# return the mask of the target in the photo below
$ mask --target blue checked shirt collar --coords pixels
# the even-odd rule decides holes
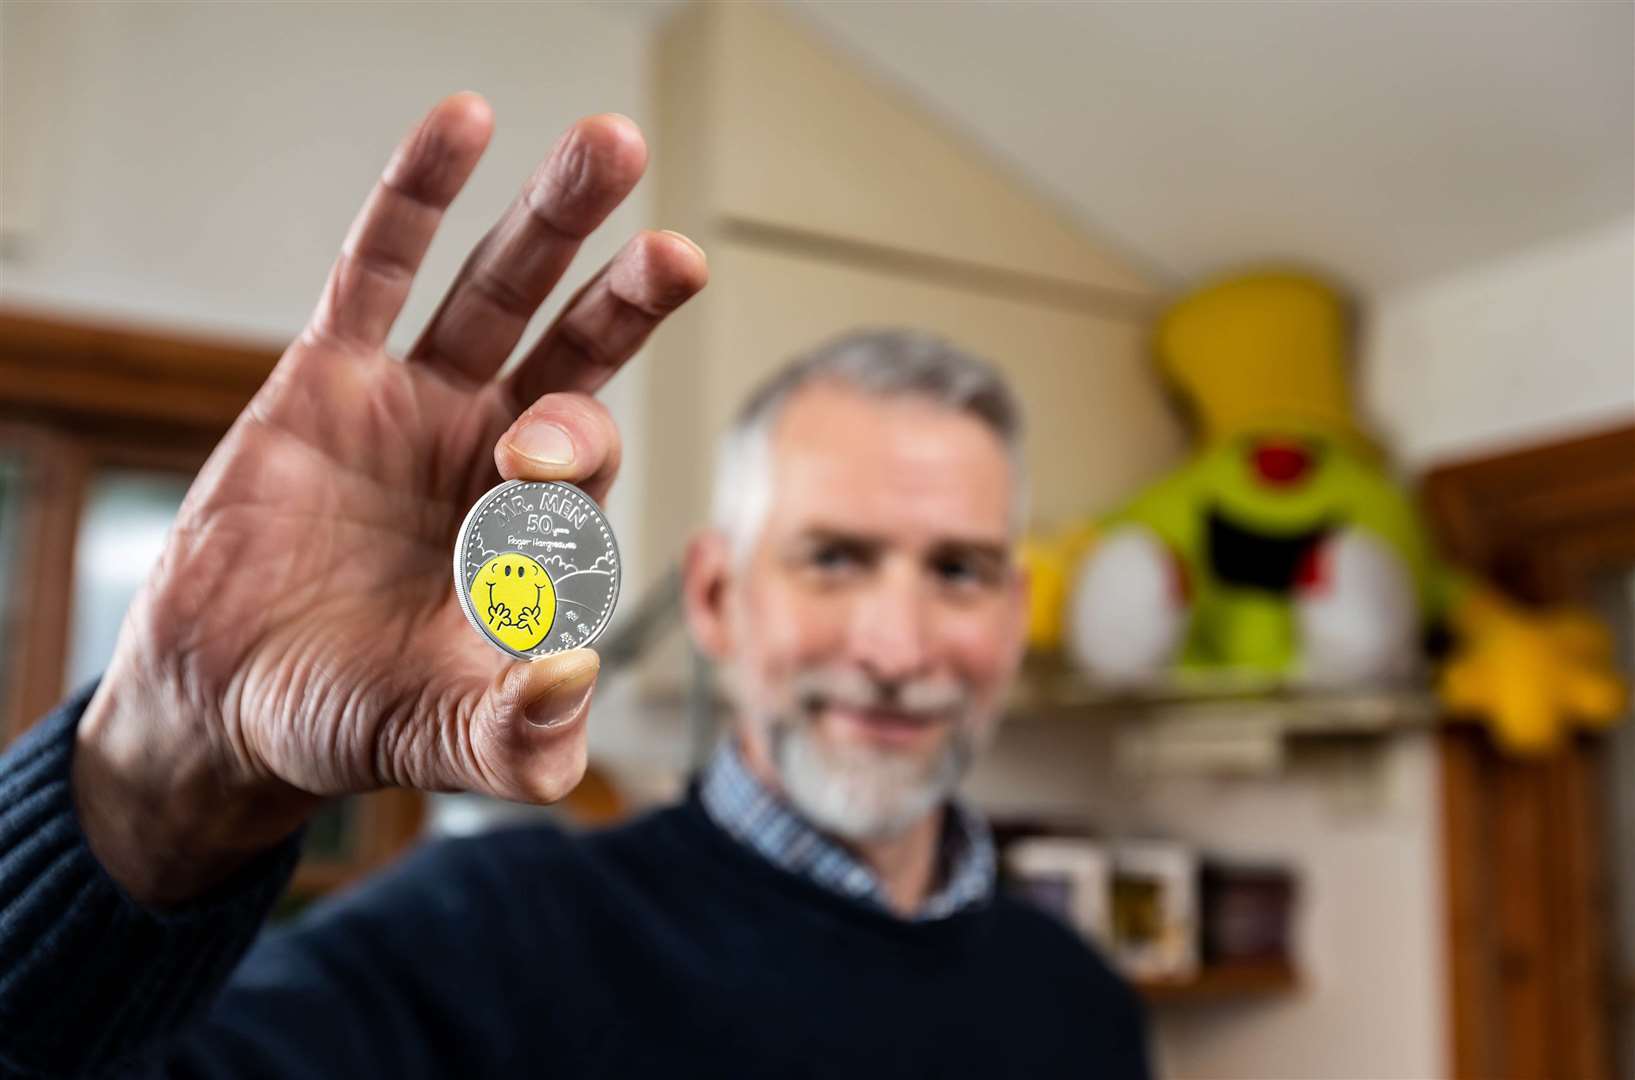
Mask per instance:
[[[827,889],[890,911],[880,878],[865,863],[803,819],[786,801],[763,785],[744,762],[733,739],[725,739],[718,747],[700,781],[699,796],[707,813],[726,833],[782,869],[807,878]],[[996,864],[992,835],[980,815],[957,801],[951,802],[941,835],[941,884],[913,917],[914,922],[942,919],[988,900],[995,890]]]

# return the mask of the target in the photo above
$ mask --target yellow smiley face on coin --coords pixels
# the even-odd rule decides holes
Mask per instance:
[[[494,636],[513,649],[523,651],[533,648],[545,638],[553,622],[556,603],[554,584],[541,564],[530,556],[507,551],[492,557],[479,569],[472,583],[470,595],[474,611]]]

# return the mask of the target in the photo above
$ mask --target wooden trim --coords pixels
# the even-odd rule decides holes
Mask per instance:
[[[22,507],[20,549],[17,553],[17,600],[11,611],[6,641],[13,643],[13,655],[0,658],[8,667],[9,686],[0,716],[0,746],[4,745],[75,688],[66,685],[72,598],[80,520],[94,475],[102,468],[126,468],[195,473],[205,460],[210,445],[201,438],[169,444],[140,442],[101,435],[71,436],[58,429],[31,426],[0,420],[0,443],[23,452],[28,488]]]
[[[1233,964],[1202,968],[1193,976],[1181,979],[1144,979],[1135,981],[1135,988],[1149,1004],[1157,1006],[1244,1000],[1293,994],[1301,988],[1299,976],[1286,962],[1277,961]]]
[[[0,308],[0,442],[18,448],[27,460],[33,497],[26,499],[19,599],[9,640],[18,643],[5,708],[15,735],[61,699],[67,657],[75,540],[90,478],[100,468],[145,468],[194,475],[273,369],[280,349],[108,322],[88,322],[47,313]],[[296,891],[324,891],[369,873],[402,851],[419,832],[425,804],[417,791],[390,790],[357,797],[355,857],[339,862],[305,862],[297,872]]]
[[[1601,742],[1584,736],[1550,760],[1539,762],[1502,758],[1478,729],[1451,727],[1439,735],[1452,1073],[1455,1077],[1564,1076],[1594,1080],[1612,1075],[1609,1019],[1614,983],[1605,946],[1608,908],[1600,839],[1604,816]],[[1452,561],[1527,600],[1548,604],[1586,601],[1598,575],[1635,566],[1635,424],[1561,442],[1448,465],[1430,473],[1422,489],[1427,515]]]
[[[1551,968],[1555,983],[1550,988],[1552,1025],[1565,1075],[1609,1078],[1614,1075],[1612,1019],[1614,974],[1609,947],[1612,937],[1609,879],[1603,863],[1605,822],[1608,808],[1604,786],[1605,769],[1600,740],[1583,740],[1553,762],[1545,777],[1547,803],[1560,813],[1552,822],[1549,842],[1561,848],[1550,882],[1548,909],[1553,921],[1551,938],[1560,948],[1558,962]]]
[[[74,572],[79,510],[84,500],[89,464],[83,450],[70,439],[45,429],[0,423],[0,440],[20,451],[25,468],[16,565],[17,602],[7,614],[10,619],[6,638],[9,655],[0,659],[8,667],[8,700],[4,702],[9,723],[0,723],[1,746],[61,700],[71,614],[68,585]]]
[[[1498,998],[1497,1018],[1502,1022],[1504,1053],[1497,1076],[1540,1077],[1563,1075],[1550,1068],[1551,1008],[1549,993],[1555,981],[1547,968],[1550,939],[1546,822],[1538,812],[1545,778],[1541,765],[1510,767],[1508,763],[1485,761],[1489,753],[1484,745],[1484,761],[1492,795],[1490,845],[1494,867],[1505,871],[1487,875],[1487,893],[1497,909],[1496,930]]]
[[[282,349],[111,323],[93,323],[42,312],[0,307],[0,414],[30,419],[111,424],[110,432],[140,433],[150,443],[157,432],[213,433],[212,441],[223,434],[275,366]]]
[[[1583,599],[1584,574],[1568,565],[1543,576],[1541,555],[1561,544],[1599,543],[1609,559],[1635,545],[1635,426],[1631,425],[1565,441],[1442,466],[1428,474],[1422,486],[1422,501],[1446,554],[1460,565],[1502,579],[1508,588],[1521,590],[1528,599],[1555,602]],[[1584,539],[1599,534],[1598,542]]]
[[[1494,884],[1483,876],[1488,862],[1479,855],[1490,845],[1479,797],[1481,734],[1468,728],[1447,728],[1439,733],[1445,934],[1448,975],[1448,1007],[1450,1074],[1455,1077],[1498,1077],[1503,1049],[1497,1045],[1489,1019],[1498,1013],[1488,989],[1495,985],[1483,945],[1493,937],[1491,907],[1486,901]]]
[[[195,472],[277,363],[277,349],[106,321],[89,322],[55,313],[0,307],[0,438],[26,458],[28,489],[20,524],[18,601],[10,614],[12,655],[6,658],[9,678],[0,735],[6,742],[62,698],[67,654],[75,542],[89,480],[98,468],[123,467]]]

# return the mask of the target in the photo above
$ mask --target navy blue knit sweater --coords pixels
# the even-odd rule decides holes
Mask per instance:
[[[127,898],[96,862],[78,826],[68,788],[69,762],[83,695],[60,710],[0,759],[0,1072],[25,1076],[524,1077],[1145,1077],[1143,1014],[1130,991],[1063,926],[1005,898],[937,922],[908,922],[830,892],[767,863],[719,830],[695,798],[611,831],[582,836],[536,826],[426,846],[369,883],[252,942],[298,853],[292,838],[211,894],[180,910],[156,912]]]

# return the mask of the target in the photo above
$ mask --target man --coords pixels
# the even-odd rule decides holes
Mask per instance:
[[[751,400],[723,447],[714,530],[690,548],[685,578],[689,625],[730,678],[737,730],[684,803],[609,832],[577,837],[538,827],[432,846],[244,954],[295,860],[301,823],[325,797],[393,784],[547,802],[568,793],[584,771],[586,710],[598,667],[590,650],[507,664],[465,624],[448,580],[448,551],[465,508],[500,476],[573,481],[600,498],[619,464],[617,431],[590,394],[706,276],[702,253],[676,234],[642,233],[595,277],[516,367],[497,373],[577,246],[635,184],[646,158],[640,135],[624,117],[596,116],[574,126],[470,258],[416,346],[397,361],[383,345],[440,215],[471,171],[492,127],[481,99],[462,94],[440,104],[401,146],[351,231],[311,321],[200,474],[96,692],[65,704],[0,763],[0,1067],[18,1075],[349,1076],[1138,1076],[1146,1073],[1140,1012],[1128,990],[1064,928],[995,894],[992,846],[981,820],[949,796],[991,728],[1020,651],[1024,595],[1011,553],[1021,515],[1017,414],[1006,389],[983,364],[922,337],[868,334],[812,355]]]

